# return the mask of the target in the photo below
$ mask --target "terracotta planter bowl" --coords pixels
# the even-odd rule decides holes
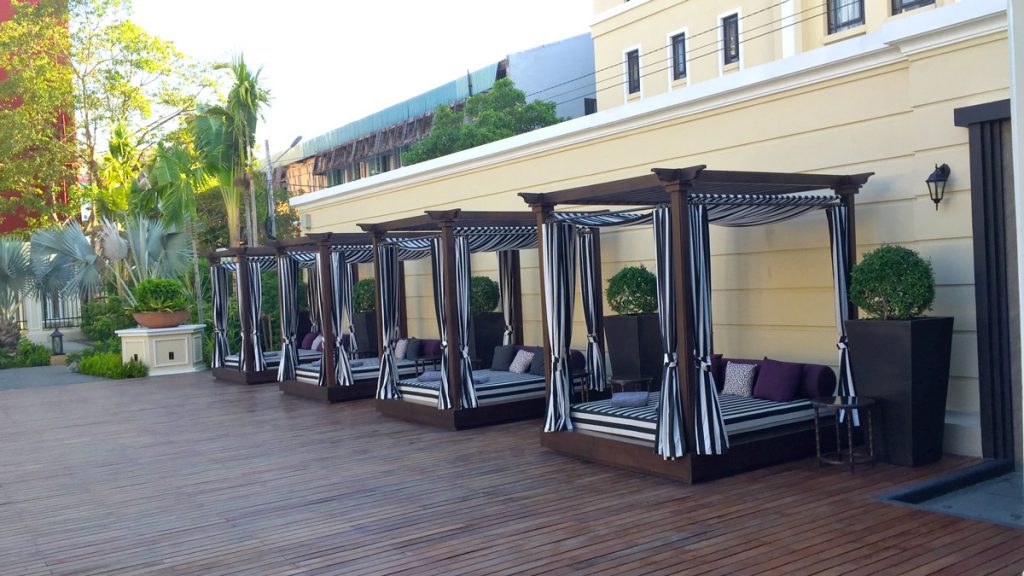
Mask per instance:
[[[158,328],[166,328],[179,326],[188,320],[190,316],[190,310],[181,310],[183,311],[165,312],[136,312],[132,314],[133,317],[140,326],[153,329]]]

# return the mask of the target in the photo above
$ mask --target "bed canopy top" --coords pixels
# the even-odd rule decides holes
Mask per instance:
[[[829,224],[840,356],[840,394],[854,395],[852,376],[849,372],[843,322],[858,313],[845,294],[854,252],[854,195],[872,174],[836,175],[707,170],[704,165],[675,169],[654,168],[651,174],[551,192],[519,194],[535,211],[541,243],[542,294],[550,360],[550,387],[545,432],[572,431],[567,357],[571,334],[577,256],[583,264],[583,293],[588,330],[592,332],[593,301],[600,299],[598,283],[587,272],[599,258],[586,240],[599,227],[653,223],[656,247],[658,312],[664,356],[655,451],[667,460],[693,453],[699,455],[722,455],[729,448],[710,364],[712,340],[709,225],[754,226],[773,224],[824,208]],[[557,205],[647,207],[649,211],[626,210],[585,215],[554,212]]]

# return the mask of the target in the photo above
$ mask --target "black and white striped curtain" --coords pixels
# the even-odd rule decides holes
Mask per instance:
[[[662,379],[656,437],[656,453],[667,459],[676,459],[686,454],[685,442],[683,433],[682,404],[677,370],[678,358],[678,335],[676,326],[677,303],[674,297],[675,282],[679,280],[673,270],[672,229],[671,213],[668,207],[658,207],[653,213],[656,254],[658,312],[663,354]]]
[[[431,257],[433,288],[435,311],[438,322],[438,329],[441,345],[441,379],[439,387],[438,404],[438,410],[449,410],[452,406],[449,390],[449,375],[448,336],[447,332],[446,295],[444,289],[444,274],[443,255],[440,237],[432,237],[431,242]]]
[[[839,205],[828,209],[826,213],[829,227],[833,274],[836,321],[839,339],[837,346],[839,353],[839,374],[837,395],[852,397],[856,395],[847,342],[846,323],[849,319],[848,296],[848,273],[851,254],[849,254],[849,240],[850,236],[848,210],[847,206]],[[854,410],[854,423],[859,424],[858,414]]]
[[[812,211],[836,205],[838,198],[833,195],[794,195],[790,196],[768,195],[745,195],[741,196],[714,194],[692,194],[688,196],[689,204],[700,204],[707,208],[707,217],[710,223],[720,226],[735,227],[745,227],[758,226],[776,223],[795,218]]]
[[[356,354],[359,349],[353,322],[354,312],[353,292],[356,275],[356,264],[345,264],[347,273],[344,284],[342,286],[342,305],[344,308],[344,314],[348,321],[347,327],[348,341],[348,350],[349,354]],[[343,257],[347,254],[343,252]]]
[[[321,253],[317,252],[314,258],[314,263],[310,271],[310,283],[308,292],[316,298],[310,297],[311,307],[310,313],[313,330],[322,335],[322,328],[330,320],[321,317],[321,298],[325,297],[331,302],[331,295],[324,294],[322,278],[320,273],[322,257]],[[318,386],[328,386],[328,375],[326,371],[328,353],[332,354],[333,350],[329,342],[323,342],[320,357],[318,373]],[[334,308],[330,304],[327,308]]]
[[[598,311],[601,295],[600,279],[596,274],[596,256],[594,236],[597,232],[590,228],[580,228],[577,235],[580,264],[580,277],[583,300],[583,308],[587,332],[587,346],[586,357],[588,377],[588,389],[593,390],[604,390],[606,383],[606,375],[604,359],[604,352],[600,346],[599,336],[597,332]]]
[[[518,267],[518,252],[509,250],[498,251],[500,301],[504,324],[503,345],[513,345],[516,339],[515,328],[515,304],[516,300],[513,294],[514,289],[513,282],[515,273]]]
[[[231,353],[227,336],[227,326],[229,319],[228,277],[226,268],[219,264],[213,264],[211,268],[211,284],[213,300],[214,332],[214,347],[212,357],[212,368],[219,368],[224,367],[226,358]]]
[[[399,268],[398,249],[392,245],[383,244],[378,246],[377,256],[378,260],[378,278],[380,297],[379,305],[383,328],[381,337],[381,359],[376,398],[381,399],[398,399],[402,397],[398,389],[398,373],[394,353],[394,346],[398,339],[399,327]]]
[[[311,325],[311,332],[320,333],[320,281],[319,252],[314,258],[314,262],[313,266],[307,269],[307,293],[308,307]]]
[[[544,432],[571,431],[573,427],[570,418],[571,394],[571,377],[568,362],[575,295],[576,253],[574,242],[575,226],[567,223],[549,222],[542,226],[542,241],[545,301],[548,336],[551,350],[552,378],[546,413]]]
[[[473,374],[473,366],[470,351],[469,338],[471,278],[470,253],[469,240],[467,236],[456,236],[454,245],[456,304],[456,312],[458,316],[460,366],[460,395],[462,408],[476,408],[478,405]]]
[[[278,267],[280,319],[282,343],[280,362],[278,368],[278,381],[294,380],[295,376],[298,353],[296,340],[298,328],[297,289],[297,278],[299,271],[299,262],[287,254],[283,254],[279,256]]]
[[[708,210],[704,205],[695,204],[689,206],[690,292],[693,316],[690,323],[693,333],[695,369],[691,373],[696,373],[694,393],[695,409],[694,422],[696,453],[700,455],[722,455],[728,448],[728,439],[724,424],[716,386],[711,369],[712,337],[712,306],[711,263]]]
[[[340,386],[351,386],[353,382],[353,377],[347,351],[344,346],[343,327],[345,310],[350,309],[350,303],[345,300],[351,298],[351,283],[349,277],[349,265],[345,262],[343,253],[331,252],[332,283],[333,294],[331,307],[334,337],[335,369],[335,383]],[[329,347],[325,341],[325,349]]]
[[[251,356],[249,348],[243,344],[240,353],[239,367],[241,371],[250,372],[261,372],[266,369],[261,338],[262,331],[260,323],[262,304],[262,289],[261,266],[260,262],[247,260],[246,264],[248,272],[248,284],[243,286],[241,282],[238,282],[239,302],[243,302],[241,290],[247,290],[249,298],[250,306],[247,311],[240,310],[240,313],[247,313],[250,326]]]

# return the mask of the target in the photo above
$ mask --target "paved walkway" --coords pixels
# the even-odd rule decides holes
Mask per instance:
[[[207,373],[0,391],[0,576],[127,575],[209,576],[435,574],[638,575],[883,574],[1020,574],[1024,564],[1024,531],[876,501],[874,496],[975,463],[971,459],[946,456],[936,465],[911,469],[879,464],[850,472],[840,467],[820,469],[811,458],[693,487],[566,458],[539,446],[540,420],[452,433],[382,417],[369,400],[329,406],[281,395],[274,385],[245,386],[214,381]]]
[[[108,379],[73,372],[63,365],[59,366],[48,366],[6,369],[0,370],[0,390],[13,390],[29,388],[57,386],[105,381]]]

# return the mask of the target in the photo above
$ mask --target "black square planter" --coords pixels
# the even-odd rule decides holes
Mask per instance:
[[[660,385],[662,369],[663,352],[661,342],[659,321],[657,313],[650,314],[605,316],[604,321],[606,345],[612,372],[615,377],[642,377],[651,379],[651,390],[657,389]]]
[[[846,323],[851,363],[856,393],[880,401],[882,426],[876,426],[876,442],[882,461],[905,466],[917,466],[931,463],[941,459],[950,362],[952,332],[954,319],[950,317],[926,317],[909,320],[851,320]]]

